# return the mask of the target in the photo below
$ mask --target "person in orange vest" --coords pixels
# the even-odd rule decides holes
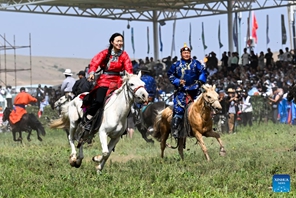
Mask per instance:
[[[37,99],[32,96],[28,93],[26,92],[24,87],[22,87],[19,94],[17,94],[14,100],[14,106],[12,111],[11,112],[9,119],[12,124],[14,124],[21,120],[22,116],[27,113],[26,109],[26,105],[30,104],[32,102],[37,102]]]

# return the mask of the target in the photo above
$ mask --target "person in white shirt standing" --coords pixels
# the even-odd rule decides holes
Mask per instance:
[[[249,66],[250,59],[250,55],[251,54],[247,53],[247,48],[244,48],[244,52],[241,57],[242,59],[242,65],[245,66]]]
[[[0,110],[1,112],[1,108],[3,112],[5,108],[5,90],[1,88],[3,87],[1,85],[0,88]]]
[[[12,93],[11,95],[12,88],[9,84],[6,88],[6,96],[7,106],[8,108],[12,108],[13,107],[12,104]]]
[[[247,126],[248,123],[251,128],[252,124],[252,114],[253,110],[251,102],[251,98],[248,94],[247,90],[243,90],[242,93],[243,94],[242,99],[242,105],[241,116],[243,124],[243,126]]]

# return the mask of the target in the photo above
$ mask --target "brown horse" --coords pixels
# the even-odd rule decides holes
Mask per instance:
[[[210,159],[205,145],[202,136],[208,137],[212,137],[216,138],[220,146],[220,155],[222,156],[226,154],[226,152],[223,145],[219,134],[213,131],[213,123],[211,115],[212,110],[221,110],[222,108],[218,100],[218,95],[215,90],[216,86],[206,85],[202,85],[202,94],[193,102],[188,105],[183,119],[183,123],[181,127],[180,136],[177,141],[177,145],[179,153],[181,158],[184,159],[183,150],[185,147],[186,137],[195,137],[202,149],[207,160],[209,161]],[[166,107],[157,117],[154,126],[154,132],[153,137],[161,142],[161,157],[164,158],[164,151],[166,146],[166,142],[171,132],[171,124],[173,112],[171,107]]]

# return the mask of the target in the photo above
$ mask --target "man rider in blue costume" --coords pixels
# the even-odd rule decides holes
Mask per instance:
[[[144,83],[145,81],[145,88],[149,95],[148,98],[148,103],[150,102],[154,102],[154,99],[156,94],[156,90],[157,88],[155,79],[150,75],[150,72],[146,66],[141,66],[140,68],[142,76],[141,74],[141,79]]]
[[[173,117],[172,124],[172,131],[173,137],[178,138],[178,129],[183,117],[185,111],[186,103],[186,97],[188,93],[192,100],[195,100],[200,93],[200,86],[205,83],[207,79],[207,75],[205,67],[197,60],[191,58],[191,49],[185,45],[180,51],[181,55],[181,59],[172,64],[170,68],[167,73],[168,78],[175,88],[174,97]]]

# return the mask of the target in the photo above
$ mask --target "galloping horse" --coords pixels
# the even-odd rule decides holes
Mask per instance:
[[[61,118],[58,119],[53,121],[50,126],[52,128],[59,128],[64,129],[67,135],[67,138],[70,138],[69,137],[71,126],[73,130],[75,130],[77,126],[77,123],[75,124],[75,121],[78,121],[77,117],[73,118],[76,119],[74,122],[75,125],[71,125],[70,126],[71,120],[68,120],[74,117],[69,117],[67,113],[69,108],[76,108],[76,103],[73,104],[75,105],[69,106],[68,107],[69,103],[73,100],[70,98],[72,97],[62,96],[52,104],[52,108],[53,110],[55,109],[62,113],[61,114]],[[80,108],[82,104],[82,100],[81,99],[77,99],[75,98],[73,101],[76,99],[77,101],[77,111],[79,115],[83,115],[83,112],[81,108]],[[65,119],[66,121],[64,124],[61,120],[61,119]],[[84,93],[82,94],[87,94],[88,92]],[[64,112],[63,114],[62,112],[63,110]]]
[[[133,102],[142,103],[148,101],[148,94],[144,87],[144,82],[140,80],[141,75],[140,71],[138,75],[126,74],[123,80],[123,84],[119,89],[115,90],[107,101],[104,108],[102,123],[98,130],[91,131],[91,135],[95,135],[98,131],[102,149],[102,156],[98,155],[93,157],[93,161],[100,163],[96,168],[98,172],[102,171],[104,166],[110,155],[112,150],[113,150],[127,127],[127,116],[132,106]],[[71,148],[71,153],[69,161],[71,166],[80,167],[83,159],[83,144],[79,145],[79,152],[78,157],[74,144],[74,140],[81,141],[81,134],[83,134],[78,124],[81,121],[83,114],[81,107],[82,101],[78,95],[75,99],[68,103],[65,103],[62,107],[62,116],[60,119],[56,120],[51,123],[52,128],[65,128],[69,127],[69,140]],[[110,141],[108,145],[107,138],[110,137]],[[85,140],[87,137],[83,137]]]
[[[33,129],[37,131],[38,140],[41,141],[42,141],[42,137],[41,139],[40,134],[44,136],[45,136],[46,133],[43,126],[42,125],[35,115],[31,113],[27,113],[23,115],[22,119],[18,122],[14,124],[11,123],[9,119],[9,116],[12,110],[12,109],[8,107],[4,109],[3,115],[3,119],[2,117],[3,122],[7,121],[8,120],[12,130],[13,138],[14,141],[20,141],[22,144],[22,131],[24,131],[28,132],[27,140],[30,141],[32,140],[30,138],[32,130]],[[16,139],[16,132],[20,133],[18,139]]]
[[[177,144],[178,150],[181,158],[184,159],[183,150],[185,146],[186,141],[186,137],[195,137],[202,149],[207,160],[208,160],[209,162],[210,158],[207,152],[207,149],[204,143],[202,136],[209,137],[215,137],[220,145],[220,155],[224,155],[226,152],[223,145],[219,134],[213,131],[213,123],[211,115],[212,110],[221,110],[222,108],[218,100],[218,95],[216,91],[215,92],[216,87],[209,85],[202,85],[202,94],[193,102],[189,104],[186,110],[184,115],[183,122]],[[171,132],[171,124],[173,112],[171,107],[167,107],[157,116],[156,121],[154,127],[154,132],[153,136],[159,141],[161,142],[161,157],[164,158],[164,151],[166,146],[166,142]]]
[[[158,101],[160,102],[156,102],[143,107],[142,109],[138,109],[134,110],[136,111],[135,125],[140,133],[141,133],[142,137],[146,142],[150,143],[154,143],[154,141],[153,140],[148,138],[147,135],[152,133],[151,130],[152,129],[153,131],[153,126],[157,115],[164,109],[168,106],[164,101]]]

